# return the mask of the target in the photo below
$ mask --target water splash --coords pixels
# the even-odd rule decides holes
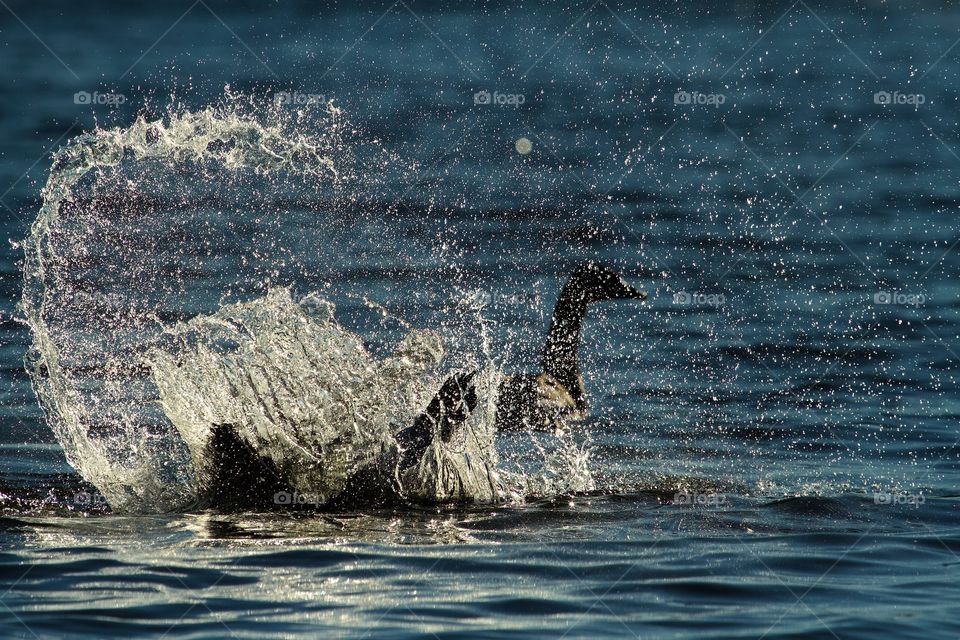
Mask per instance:
[[[243,191],[258,206],[285,215],[277,200],[321,194],[326,207],[352,206],[357,200],[356,184],[374,185],[383,172],[383,164],[356,169],[354,130],[332,103],[311,114],[264,108],[229,94],[222,105],[195,112],[173,109],[162,119],[138,118],[131,126],[85,133],[55,154],[40,211],[25,242],[23,311],[34,338],[26,363],[37,396],[70,464],[101,491],[114,510],[131,512],[175,511],[193,504],[212,480],[202,446],[212,424],[229,423],[279,467],[297,490],[325,499],[338,493],[348,476],[390,445],[394,432],[410,423],[440,386],[443,345],[438,334],[403,327],[390,355],[380,359],[367,351],[360,337],[336,322],[332,303],[315,293],[297,300],[289,288],[274,285],[283,267],[296,270],[281,246],[258,244],[256,233],[248,233],[230,272],[255,284],[244,288],[209,277],[205,282],[213,291],[191,292],[187,271],[206,273],[212,261],[224,259],[211,249],[211,233],[230,226],[220,211],[180,221],[170,212],[210,208],[225,185],[263,180],[267,185]],[[430,501],[468,498],[489,501],[591,487],[585,451],[566,448],[543,455],[542,478],[567,478],[565,482],[537,480],[536,471],[501,470],[494,442],[495,397],[500,374],[484,346],[479,353],[458,354],[455,365],[479,368],[480,406],[450,443],[436,442],[400,480],[409,498]],[[249,272],[249,262],[269,256],[270,270]],[[558,465],[572,465],[577,473],[562,473]]]
[[[85,478],[97,486],[115,508],[125,510],[162,510],[178,508],[192,499],[191,476],[182,445],[170,437],[163,419],[148,407],[156,397],[137,358],[162,329],[153,310],[112,298],[109,291],[92,292],[84,272],[97,262],[96,234],[104,225],[87,224],[97,216],[80,213],[75,192],[81,182],[104,172],[119,171],[123,163],[152,161],[210,171],[216,166],[232,171],[246,169],[259,173],[287,171],[336,183],[343,179],[334,158],[341,115],[331,104],[326,109],[329,126],[319,135],[292,132],[292,123],[274,112],[272,121],[244,114],[237,103],[198,111],[171,112],[166,119],[150,120],[140,117],[129,127],[95,131],[80,136],[54,155],[50,175],[42,193],[43,205],[23,245],[25,255],[22,309],[34,337],[26,366],[49,423],[70,462]],[[122,253],[127,247],[114,246],[106,250]]]
[[[437,388],[429,377],[420,377],[443,358],[441,338],[432,332],[410,332],[391,356],[379,361],[369,354],[358,337],[335,322],[333,304],[312,294],[295,303],[288,289],[277,289],[260,299],[226,306],[210,316],[200,316],[169,329],[161,347],[154,347],[147,356],[165,413],[189,448],[197,477],[204,486],[214,481],[206,447],[214,424],[233,424],[242,439],[271,461],[297,492],[314,496],[323,503],[340,492],[350,476],[371,463],[390,442],[395,432],[412,422]]]

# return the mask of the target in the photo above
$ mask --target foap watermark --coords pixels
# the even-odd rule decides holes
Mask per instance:
[[[926,296],[922,294],[882,291],[874,293],[873,300],[874,304],[879,305],[897,305],[918,307],[923,305],[926,301]]]
[[[518,107],[524,104],[526,99],[524,94],[502,93],[498,91],[491,92],[487,90],[481,90],[473,94],[473,101],[475,106],[480,105],[487,105],[510,106]]]
[[[72,502],[76,505],[83,507],[107,505],[107,500],[101,493],[81,491],[74,494]]]
[[[726,96],[723,94],[708,94],[697,92],[678,91],[674,95],[674,105],[712,106],[718,107],[726,102]]]
[[[291,92],[276,92],[274,95],[275,104],[282,105],[303,106],[307,105],[318,104],[326,102],[326,96],[323,94],[302,93],[297,91]]]
[[[126,95],[118,93],[79,91],[73,94],[73,103],[79,105],[107,105],[116,106],[124,104],[127,100]]]
[[[918,494],[897,492],[874,492],[873,496],[875,504],[882,505],[905,505],[917,507],[925,503],[925,497],[922,493]]]
[[[319,496],[312,494],[307,494],[296,492],[281,491],[273,494],[273,501],[275,505],[282,506],[311,505],[316,506],[322,504],[323,500]]]
[[[879,91],[874,93],[873,99],[875,104],[884,105],[903,105],[918,106],[926,103],[926,98],[924,94],[920,93],[902,93],[898,91],[889,92],[887,91]]]
[[[693,505],[715,507],[723,506],[726,502],[726,496],[721,494],[713,493],[704,493],[683,491],[675,494],[673,498],[673,504],[684,505]]]
[[[683,306],[709,306],[718,307],[726,304],[726,296],[722,293],[709,293],[680,291],[673,294],[672,301],[674,305]]]

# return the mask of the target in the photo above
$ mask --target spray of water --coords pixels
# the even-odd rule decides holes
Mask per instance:
[[[306,125],[301,114],[257,108],[230,94],[222,105],[197,111],[174,109],[158,120],[141,117],[128,127],[94,130],[55,153],[40,212],[25,242],[23,312],[34,337],[26,365],[46,416],[71,465],[101,490],[115,511],[169,511],[190,506],[213,480],[203,447],[214,423],[233,423],[243,439],[272,461],[297,490],[326,500],[342,489],[347,478],[390,446],[395,433],[413,421],[442,383],[444,344],[437,333],[404,328],[388,356],[372,356],[359,336],[336,322],[333,304],[317,293],[299,297],[254,272],[258,284],[239,293],[224,283],[212,309],[191,293],[186,271],[208,269],[210,236],[198,232],[229,226],[223,215],[179,220],[169,212],[202,209],[220,184],[255,176],[289,186],[280,176],[326,191],[324,200],[334,206],[355,200],[348,185],[376,180],[379,167],[354,168],[352,132],[341,111],[330,103]],[[490,501],[591,486],[585,451],[569,445],[544,455],[543,473],[500,469],[493,429],[499,373],[486,352],[456,358],[477,368],[481,404],[451,443],[436,442],[401,480],[406,494],[417,500],[468,499]],[[232,274],[271,249],[257,245],[257,234],[247,234]],[[169,178],[184,175],[204,187],[194,191]],[[200,256],[185,266],[164,258],[168,254]],[[241,301],[223,302],[231,294]]]

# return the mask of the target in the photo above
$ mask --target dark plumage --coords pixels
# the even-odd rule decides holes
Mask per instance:
[[[477,405],[477,394],[472,381],[477,371],[458,373],[449,377],[423,413],[415,420],[414,424],[400,432],[397,436],[398,443],[402,448],[398,470],[404,471],[420,460],[435,435],[439,435],[443,442],[449,442],[458,426],[462,424]]]
[[[617,299],[646,299],[646,293],[631,286],[611,268],[595,262],[587,262],[576,268],[560,292],[544,347],[542,359],[542,373],[507,376],[500,385],[497,406],[497,430],[533,429],[538,430],[553,430],[562,426],[564,421],[583,419],[588,407],[582,378],[578,366],[578,354],[583,319],[590,304]]]
[[[270,509],[275,507],[275,496],[280,493],[294,493],[272,461],[256,452],[250,445],[239,437],[235,427],[230,424],[216,424],[212,427],[210,440],[207,444],[207,457],[210,461],[209,472],[199,479],[198,493],[203,506],[212,506],[220,510],[253,509]]]
[[[507,376],[499,386],[496,421],[497,430],[554,430],[571,420],[580,419],[586,415],[587,403],[577,358],[583,319],[590,304],[617,299],[646,299],[646,294],[628,284],[611,268],[589,261],[576,268],[560,292],[543,350],[542,373]],[[478,404],[477,394],[473,381],[476,371],[451,374],[425,409],[412,424],[397,433],[395,440],[375,460],[348,479],[343,490],[325,504],[330,508],[348,508],[366,505],[386,505],[402,501],[405,497],[398,478],[420,461],[435,438],[448,443]],[[199,482],[202,503],[223,509],[290,507],[295,505],[276,504],[275,495],[293,492],[275,465],[240,438],[232,424],[218,424],[213,427],[207,453],[209,471]]]
[[[477,394],[472,382],[476,371],[455,373],[447,379],[422,414],[408,427],[399,432],[396,437],[397,446],[386,449],[375,461],[359,470],[348,479],[342,491],[322,506],[331,509],[355,508],[361,506],[384,506],[402,502],[403,494],[395,478],[420,460],[436,436],[447,443],[477,405]],[[229,511],[244,509],[272,510],[302,508],[297,503],[277,501],[278,496],[294,496],[295,492],[271,460],[261,455],[239,436],[233,424],[217,424],[212,427],[211,438],[207,446],[207,458],[210,462],[209,471],[199,487],[201,505]],[[315,508],[321,505],[307,504],[305,508]]]

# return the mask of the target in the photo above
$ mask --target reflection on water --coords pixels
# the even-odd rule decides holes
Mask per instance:
[[[467,635],[484,629],[510,635],[643,635],[644,630],[683,627],[693,636],[724,627],[749,636],[762,635],[776,617],[816,635],[807,613],[791,608],[800,593],[842,638],[864,627],[848,613],[853,606],[867,618],[887,606],[910,612],[883,623],[883,632],[916,635],[931,624],[946,624],[948,607],[918,595],[918,589],[947,596],[955,590],[960,538],[946,532],[960,526],[954,500],[929,499],[921,522],[917,509],[877,504],[871,497],[800,498],[774,502],[726,496],[718,503],[685,504],[658,492],[635,495],[585,496],[510,508],[405,510],[401,512],[297,515],[259,514],[7,519],[0,522],[2,546],[17,549],[0,555],[0,582],[8,609],[0,618],[15,635],[28,626],[41,636],[69,625],[77,634],[160,635],[175,624],[178,633],[244,637],[300,632],[337,633],[346,637],[389,637],[415,633]]]

